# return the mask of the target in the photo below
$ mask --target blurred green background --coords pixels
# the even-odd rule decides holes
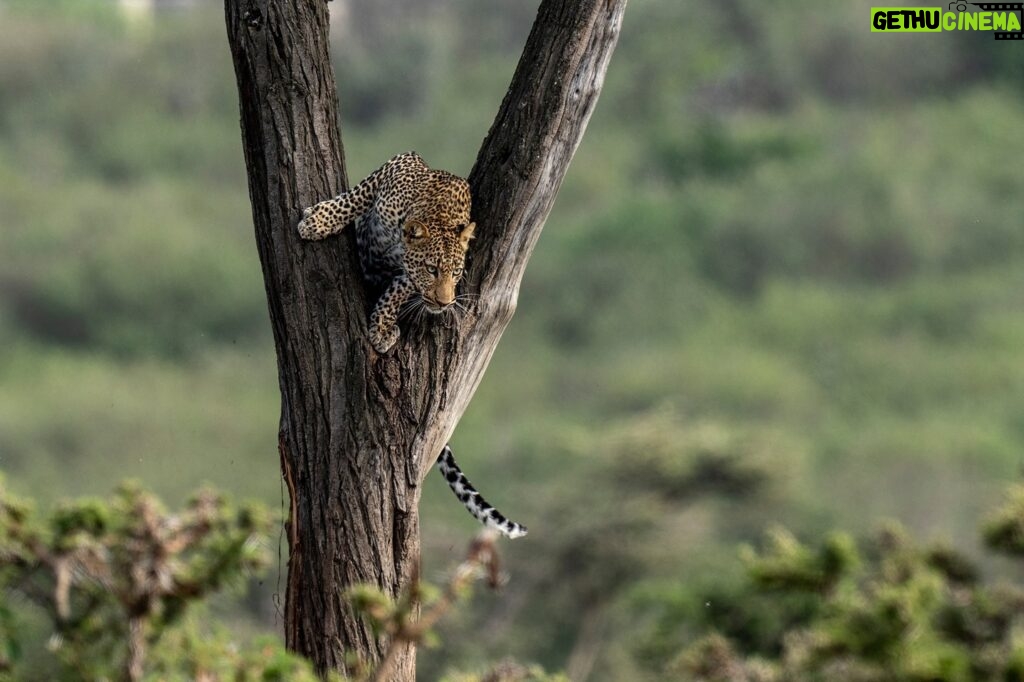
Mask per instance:
[[[978,519],[1024,462],[1024,69],[1024,46],[979,34],[894,35],[869,32],[869,3],[631,0],[603,94],[527,272],[517,313],[453,442],[459,461],[490,500],[532,530],[528,539],[503,545],[511,583],[446,620],[441,645],[420,655],[421,680],[510,656],[593,681],[662,679],[666,652],[686,644],[700,625],[681,604],[702,604],[705,589],[741,576],[736,548],[778,522],[813,540],[835,525],[866,533],[882,518],[898,519],[915,533],[979,554]],[[47,506],[64,497],[108,493],[119,479],[135,476],[176,505],[203,481],[282,507],[276,435],[279,400],[273,349],[252,227],[238,125],[237,93],[219,3],[79,0],[0,0],[0,463],[13,489]],[[356,181],[395,153],[414,148],[434,166],[466,175],[509,81],[538,3],[504,0],[334,0],[332,37],[349,174]],[[426,481],[422,513],[427,578],[442,577],[476,528],[438,476]],[[254,579],[245,595],[219,599],[214,611],[238,633],[277,632],[278,578]],[[1015,567],[985,559],[986,572],[1017,575]]]

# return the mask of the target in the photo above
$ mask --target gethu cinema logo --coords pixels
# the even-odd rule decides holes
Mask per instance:
[[[944,11],[940,8],[927,8],[887,7],[871,9],[872,32],[918,32],[965,31],[993,31],[997,40],[1024,40],[1024,34],[1021,30],[1021,21],[1015,12],[1021,12],[1024,16],[1024,3],[971,3],[956,1],[949,4],[949,10],[955,9],[960,11]],[[965,11],[969,5],[979,8],[979,11]]]

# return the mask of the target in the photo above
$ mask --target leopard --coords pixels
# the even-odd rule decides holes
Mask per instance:
[[[446,171],[431,169],[415,151],[395,156],[348,192],[305,209],[297,230],[304,240],[322,240],[343,230],[346,225],[355,220],[357,248],[365,277],[373,288],[383,291],[369,317],[369,341],[377,353],[386,354],[399,340],[398,319],[404,305],[412,300],[431,314],[445,313],[456,301],[456,287],[464,272],[465,256],[476,227],[470,219],[471,199],[467,181]]]
[[[441,316],[457,304],[456,288],[463,277],[467,252],[477,226],[471,219],[471,193],[468,181],[447,171],[430,168],[415,151],[398,154],[346,192],[304,209],[297,227],[300,238],[316,242],[341,233],[347,225],[354,222],[357,251],[364,278],[375,291],[382,291],[369,316],[368,341],[377,354],[388,354],[400,338],[399,320],[410,308]],[[465,509],[485,526],[513,539],[527,535],[527,527],[512,521],[487,502],[472,485],[455,460],[450,444],[443,446],[435,465]]]

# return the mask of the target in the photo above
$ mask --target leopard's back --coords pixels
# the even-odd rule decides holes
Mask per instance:
[[[456,241],[444,238],[443,231],[469,223],[471,206],[470,191],[466,180],[446,171],[431,169],[416,152],[408,152],[394,157],[380,169],[374,198],[369,208],[356,223],[356,236],[360,259],[366,277],[374,287],[381,288],[398,275],[416,275],[406,271],[406,249],[414,249],[412,262],[462,261],[465,249],[460,250]],[[432,237],[409,244],[403,238],[402,227],[409,219],[413,219],[433,230]]]

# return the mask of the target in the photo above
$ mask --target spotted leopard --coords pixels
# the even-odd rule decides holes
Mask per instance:
[[[455,302],[455,287],[462,275],[466,251],[475,231],[475,224],[470,221],[470,192],[466,180],[444,171],[430,169],[414,151],[396,156],[348,192],[306,209],[298,226],[299,233],[304,239],[319,240],[339,232],[350,222],[356,219],[356,239],[364,274],[373,286],[384,291],[370,315],[369,334],[371,345],[380,353],[387,353],[399,339],[398,318],[403,305],[411,301],[422,304],[430,313],[442,313]]]
[[[449,309],[456,301],[456,285],[462,277],[466,253],[476,227],[470,219],[471,197],[467,180],[444,171],[431,169],[416,152],[408,152],[394,157],[347,192],[306,209],[298,226],[299,235],[306,240],[321,240],[342,231],[348,223],[355,221],[356,239],[361,266],[371,286],[383,292],[371,312],[369,323],[369,341],[378,353],[388,353],[400,336],[398,320],[405,305],[421,306],[430,313],[439,314]],[[456,463],[450,447],[446,445],[437,459],[437,467],[453,491],[470,513],[485,525],[513,538],[526,535],[525,527],[508,519],[492,506],[475,490]]]

